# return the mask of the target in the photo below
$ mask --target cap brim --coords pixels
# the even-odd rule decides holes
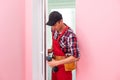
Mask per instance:
[[[49,21],[45,24],[51,26],[52,26],[51,22]]]
[[[49,20],[46,24],[50,26],[52,26],[56,23],[54,22]]]

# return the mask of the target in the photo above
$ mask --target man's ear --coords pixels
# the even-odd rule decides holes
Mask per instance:
[[[61,19],[62,24],[63,23],[63,19]]]
[[[56,23],[60,24],[61,22],[61,20],[60,20]]]
[[[63,23],[63,19],[62,18],[59,22],[59,23]]]

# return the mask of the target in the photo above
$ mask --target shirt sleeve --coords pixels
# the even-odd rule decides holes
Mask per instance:
[[[68,38],[68,48],[70,53],[68,53],[77,58],[81,57],[80,56],[80,52],[77,39],[76,35],[73,33],[71,33]]]

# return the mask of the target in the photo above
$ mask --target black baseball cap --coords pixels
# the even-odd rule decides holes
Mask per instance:
[[[48,23],[47,21],[47,25],[52,26],[58,21],[61,21],[59,20],[63,19],[61,13],[58,12],[58,11],[54,11],[50,13]]]

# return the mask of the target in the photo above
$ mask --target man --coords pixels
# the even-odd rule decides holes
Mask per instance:
[[[48,20],[47,25],[52,26],[51,30],[52,32],[52,48],[50,49],[48,49],[48,53],[53,52],[54,58],[52,61],[48,62],[49,66],[53,68],[53,67],[57,66],[58,67],[58,71],[56,72],[52,72],[52,80],[72,80],[72,70],[75,69],[70,67],[74,67],[74,62],[79,60],[80,54],[78,46],[78,44],[76,36],[70,28],[70,27],[67,26],[63,21],[62,15],[59,12],[55,11],[54,11],[50,13],[49,18],[49,22]]]

